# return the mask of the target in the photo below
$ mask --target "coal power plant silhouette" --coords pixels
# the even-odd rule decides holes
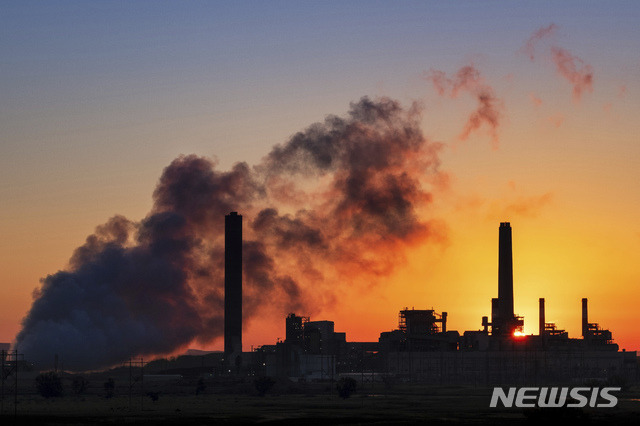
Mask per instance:
[[[259,375],[304,380],[332,380],[342,376],[355,375],[359,380],[378,381],[393,377],[403,380],[443,385],[523,385],[601,383],[637,383],[640,378],[636,352],[619,351],[612,339],[612,333],[589,321],[587,298],[582,299],[582,338],[569,338],[568,333],[545,320],[545,298],[539,298],[539,332],[536,336],[523,334],[524,318],[514,313],[514,297],[512,239],[512,229],[509,222],[500,223],[498,251],[498,297],[491,300],[491,316],[482,317],[482,329],[462,332],[447,329],[447,312],[406,308],[399,311],[398,329],[381,333],[377,342],[348,342],[344,332],[336,332],[334,322],[326,320],[312,321],[310,317],[290,313],[285,319],[286,338],[282,341],[254,348],[249,352],[242,352],[242,217],[235,211],[225,217],[225,353],[180,357],[168,364],[166,360],[149,362],[147,371],[176,371],[193,369],[214,375],[233,376]]]

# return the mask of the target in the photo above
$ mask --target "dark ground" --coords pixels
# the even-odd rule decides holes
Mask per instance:
[[[129,378],[125,376],[116,378],[116,395],[111,398],[104,398],[103,377],[90,377],[91,386],[81,395],[75,395],[69,390],[70,377],[65,380],[65,396],[46,399],[30,388],[22,388],[15,416],[13,402],[6,398],[3,405],[4,413],[0,419],[0,425],[92,425],[99,424],[194,425],[228,425],[251,424],[276,425],[416,425],[472,424],[479,425],[533,425],[551,423],[560,420],[568,423],[575,420],[587,425],[591,424],[640,425],[640,388],[631,388],[616,395],[620,400],[615,408],[550,409],[489,408],[492,388],[460,387],[438,387],[406,383],[387,385],[380,383],[359,384],[360,389],[348,399],[340,398],[335,390],[335,383],[307,383],[303,384],[280,381],[264,396],[258,396],[252,381],[225,383],[209,380],[203,393],[195,395],[197,380],[180,378],[174,380],[156,381],[145,379],[144,389],[134,382],[129,398]],[[157,393],[157,400],[153,401],[148,392]]]

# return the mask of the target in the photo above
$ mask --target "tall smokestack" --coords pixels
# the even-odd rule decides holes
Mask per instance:
[[[582,301],[582,334],[583,338],[586,338],[588,333],[588,311],[587,298],[583,298]]]
[[[236,355],[240,355],[242,351],[242,216],[236,212],[232,212],[225,216],[225,304],[224,327],[224,351],[226,356]]]
[[[545,299],[543,298],[539,298],[539,335],[542,336],[545,334]]]
[[[501,222],[499,229],[499,261],[498,282],[499,316],[505,327],[514,317],[513,281],[512,246],[512,234],[509,222]]]

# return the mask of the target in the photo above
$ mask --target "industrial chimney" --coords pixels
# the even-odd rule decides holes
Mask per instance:
[[[227,359],[241,355],[242,349],[242,216],[236,212],[232,212],[225,216],[225,304],[224,327],[224,352]]]
[[[522,320],[515,317],[514,312],[513,283],[512,242],[512,234],[509,222],[501,222],[499,229],[499,248],[498,271],[498,298],[492,299],[492,334],[506,336],[511,336],[518,327],[522,325]]]
[[[499,317],[504,321],[508,321],[514,317],[513,281],[512,245],[512,233],[510,223],[506,222],[501,222],[499,229],[499,242],[498,291],[499,306],[500,312]]]
[[[588,299],[586,298],[582,298],[582,334],[583,338],[587,338],[588,336],[589,325],[588,320]]]
[[[545,299],[543,298],[539,298],[539,336],[544,336],[545,334]]]

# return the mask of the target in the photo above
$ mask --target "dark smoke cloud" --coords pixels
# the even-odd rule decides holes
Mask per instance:
[[[470,115],[459,136],[460,140],[465,140],[474,132],[484,126],[488,128],[494,149],[498,149],[499,141],[498,131],[503,113],[503,101],[495,95],[493,88],[485,82],[477,68],[472,65],[468,65],[459,69],[452,78],[442,71],[438,70],[430,70],[424,74],[425,79],[431,82],[440,96],[447,96],[456,99],[463,91],[470,94],[477,100],[477,108]]]
[[[138,225],[136,241],[130,247],[125,244],[127,229],[134,226],[121,217],[114,218],[87,239],[86,244],[76,250],[71,260],[69,271],[61,271],[44,278],[28,315],[23,322],[23,327],[17,338],[17,345],[30,359],[43,363],[53,361],[54,354],[59,354],[68,368],[85,369],[107,366],[125,360],[132,355],[170,352],[176,345],[182,345],[193,339],[201,327],[199,314],[195,307],[195,296],[187,284],[190,253],[198,243],[185,232],[186,221],[180,216],[170,212],[149,216]]]
[[[222,336],[224,311],[224,215],[236,210],[244,216],[244,319],[250,322],[257,313],[269,308],[278,316],[293,310],[309,313],[337,300],[338,284],[348,279],[351,286],[367,285],[390,273],[403,262],[407,248],[433,238],[441,238],[443,232],[422,217],[433,196],[424,187],[425,180],[441,181],[438,156],[441,146],[426,141],[419,127],[420,111],[416,105],[404,110],[398,102],[385,98],[374,100],[365,97],[352,105],[346,117],[330,116],[291,137],[287,142],[273,148],[260,164],[253,167],[239,162],[228,171],[219,171],[214,161],[194,155],[177,157],[164,171],[155,190],[153,209],[140,223],[118,216],[101,226],[74,253],[67,269],[44,278],[17,339],[17,347],[29,358],[45,366],[57,353],[67,369],[79,370],[104,368],[125,361],[132,356],[149,356],[173,353],[194,341],[209,342]]]

